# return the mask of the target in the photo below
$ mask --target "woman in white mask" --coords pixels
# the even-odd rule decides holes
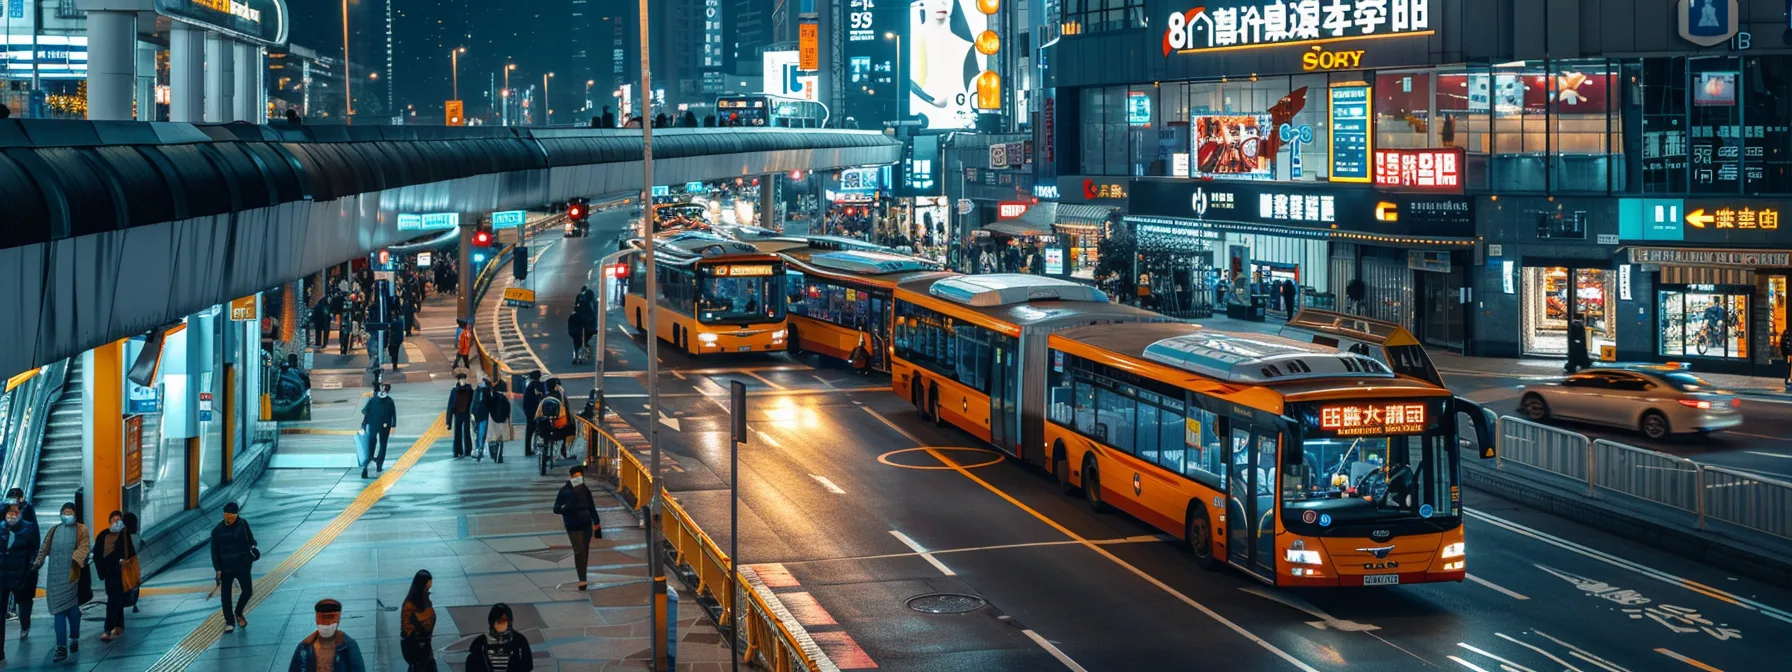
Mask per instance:
[[[123,634],[124,609],[131,604],[130,593],[140,582],[140,574],[132,534],[121,511],[113,511],[109,517],[109,526],[98,533],[93,544],[95,568],[106,589],[106,615],[101,642],[109,642],[121,638]]]

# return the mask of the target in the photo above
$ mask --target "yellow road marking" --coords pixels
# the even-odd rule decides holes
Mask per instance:
[[[906,469],[923,470],[954,470],[951,466],[912,465],[898,463],[890,459],[894,455],[904,453],[936,450],[932,447],[915,447],[886,452],[877,457],[877,461],[888,466]],[[965,469],[979,468],[1004,462],[1005,456],[993,450],[963,447],[943,446],[937,450],[986,453],[995,456],[991,460],[975,464],[959,465]]]
[[[1088,549],[1237,633],[1304,672],[1318,672],[1318,670],[1224,617],[1202,603],[1198,602],[1110,552],[1101,544],[1081,536],[989,483],[954,461],[943,452],[931,447],[871,408],[862,409],[896,432],[918,445],[944,465]]]
[[[785,386],[779,384],[771,381],[760,374],[750,371],[742,371],[743,374],[756,380],[770,387],[775,390],[786,390]]]
[[[1661,654],[1702,670],[1709,672],[1722,672],[1722,670],[1670,650],[1665,648],[1656,648],[1654,651]]]
[[[396,462],[393,470],[386,472],[370,484],[328,525],[317,533],[271,571],[254,582],[254,596],[245,612],[252,611],[296,572],[332,543],[350,526],[386,495],[404,474],[421,459],[435,441],[448,433],[443,415],[438,415],[427,430]],[[221,612],[213,612],[190,634],[148,669],[152,672],[173,672],[184,670],[217,641],[222,634],[224,625]]]

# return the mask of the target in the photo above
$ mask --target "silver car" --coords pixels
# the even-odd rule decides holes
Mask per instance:
[[[1641,369],[1596,368],[1577,373],[1557,382],[1528,386],[1520,397],[1519,411],[1533,422],[1556,418],[1635,429],[1651,439],[1661,439],[1677,433],[1706,433],[1739,425],[1743,422],[1739,399],[1730,391],[1722,390],[1693,374],[1684,372]]]

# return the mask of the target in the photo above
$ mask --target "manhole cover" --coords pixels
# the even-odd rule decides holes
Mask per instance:
[[[977,597],[958,594],[930,594],[915,597],[908,600],[907,605],[913,610],[925,613],[938,614],[950,614],[967,613],[981,608],[986,605],[986,601]]]

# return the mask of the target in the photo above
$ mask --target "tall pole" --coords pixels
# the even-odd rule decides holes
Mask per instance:
[[[452,100],[459,100],[458,89],[458,56],[465,48],[458,48],[451,51],[452,69]]]
[[[551,108],[549,104],[549,81],[555,74],[550,72],[543,75],[543,94],[541,102],[541,108],[543,115],[543,126],[551,125]]]
[[[652,298],[657,296],[657,276],[655,262],[655,241],[652,220],[653,157],[652,150],[652,126],[647,111],[651,102],[649,0],[638,0],[641,72],[643,165],[641,236],[644,242],[644,296],[649,297],[646,307],[645,322],[648,376],[650,461],[649,470],[653,486],[648,518],[647,542],[651,592],[650,596],[652,671],[666,672],[670,642],[667,636],[667,584],[660,553],[661,544],[660,515],[663,486],[660,469],[659,417],[658,306]]]
[[[343,74],[345,98],[345,124],[352,124],[353,111],[352,88],[353,77],[351,72],[349,38],[349,5],[348,0],[342,0],[341,4],[342,16],[343,56]]]

